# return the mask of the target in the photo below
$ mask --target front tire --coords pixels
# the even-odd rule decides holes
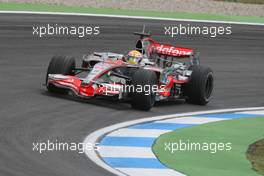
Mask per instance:
[[[205,105],[211,100],[211,96],[213,91],[214,84],[214,80],[213,71],[208,67],[197,65],[192,65],[190,68],[192,71],[191,79],[190,80],[184,88],[185,95],[187,96],[186,101],[189,103],[201,105]]]
[[[46,79],[46,85],[49,92],[60,93],[66,93],[66,90],[59,88],[58,88],[53,85],[48,83],[48,75],[51,74],[57,74],[70,75],[74,75],[75,67],[75,60],[73,57],[63,56],[53,56],[50,62],[47,70]]]
[[[148,111],[149,110],[152,108],[155,102],[155,98],[156,94],[157,93],[153,92],[153,86],[156,85],[157,85],[157,76],[155,72],[149,70],[139,69],[135,71],[132,77],[132,87],[133,85],[135,89],[131,94],[131,103],[132,107],[136,109]],[[140,86],[143,90],[142,92],[138,92],[137,93],[136,88]],[[149,86],[149,90],[148,92],[144,91],[145,88],[147,87],[145,86]]]

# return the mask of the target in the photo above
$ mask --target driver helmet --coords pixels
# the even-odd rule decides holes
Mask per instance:
[[[127,61],[129,64],[133,64],[134,65],[139,64],[143,57],[142,53],[140,53],[140,52],[136,50],[133,50],[129,52],[127,56]]]

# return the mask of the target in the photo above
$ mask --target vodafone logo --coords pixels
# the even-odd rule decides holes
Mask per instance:
[[[193,53],[191,49],[183,48],[178,48],[168,45],[161,45],[159,44],[155,46],[156,49],[158,53],[165,54],[165,55],[178,56],[189,56],[193,54],[191,53]]]

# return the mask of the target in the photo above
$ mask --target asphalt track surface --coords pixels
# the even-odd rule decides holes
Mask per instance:
[[[229,36],[221,36],[214,38],[199,36],[183,36],[176,38],[164,36],[163,26],[180,24],[179,22],[165,21],[127,19],[99,17],[58,16],[48,15],[20,15],[0,14],[0,21],[0,145],[0,175],[38,176],[57,175],[70,176],[74,175],[93,176],[112,175],[93,163],[83,154],[71,151],[54,151],[41,154],[32,151],[32,143],[49,140],[67,142],[82,142],[87,135],[97,129],[120,122],[146,117],[172,113],[225,108],[263,106],[264,88],[264,33],[263,26],[254,26],[232,25],[233,34]],[[47,66],[50,59],[54,54],[62,54],[75,56],[79,62],[82,54],[98,51],[111,51],[124,53],[134,48],[135,37],[130,33],[140,30],[145,23],[157,40],[199,49],[201,53],[201,60],[203,64],[211,66],[215,75],[215,88],[213,100],[206,106],[199,106],[186,104],[180,101],[159,103],[149,112],[144,112],[131,109],[129,104],[102,100],[92,100],[88,102],[79,102],[69,97],[55,96],[48,93],[43,86]],[[81,39],[74,37],[57,37],[39,38],[32,35],[32,25],[44,25],[48,23],[55,23],[65,25],[99,25],[102,33],[96,37]],[[203,23],[193,23],[193,25],[211,25]]]

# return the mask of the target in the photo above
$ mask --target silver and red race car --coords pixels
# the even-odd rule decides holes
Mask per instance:
[[[150,110],[157,101],[176,99],[184,99],[189,103],[205,105],[210,101],[213,89],[214,77],[213,72],[210,68],[199,64],[199,57],[193,49],[173,46],[168,44],[162,44],[157,42],[151,38],[150,34],[144,32],[134,33],[141,37],[136,43],[136,48],[143,56],[142,60],[137,64],[130,64],[126,59],[126,55],[106,52],[96,52],[92,54],[83,56],[82,64],[81,68],[77,68],[73,57],[61,56],[54,56],[51,60],[48,67],[46,78],[46,86],[49,92],[66,94],[70,92],[74,95],[81,98],[89,98],[102,96],[131,102],[132,108],[143,110]]]

